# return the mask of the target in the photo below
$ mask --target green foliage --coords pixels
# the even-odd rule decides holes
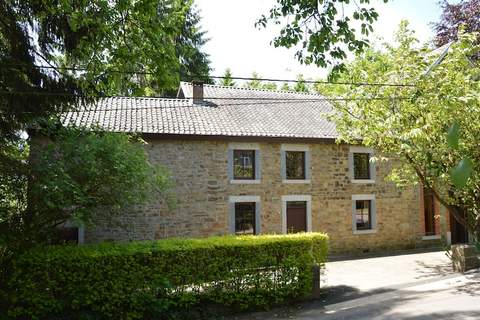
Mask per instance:
[[[452,180],[453,185],[459,189],[463,188],[467,183],[472,173],[473,169],[473,165],[472,161],[468,158],[460,160],[460,161],[452,170],[450,176]]]
[[[55,240],[55,227],[70,219],[77,223],[91,224],[96,219],[109,219],[130,206],[143,203],[151,197],[160,197],[171,199],[168,193],[171,183],[169,174],[163,167],[150,165],[143,141],[127,134],[94,132],[76,128],[60,128],[53,131],[44,130],[32,138],[29,166],[30,183],[24,183],[18,192],[28,195],[28,206],[18,206],[19,211],[5,210],[0,215],[0,230],[5,231],[0,237],[7,242],[28,244]]]
[[[106,0],[90,1],[65,0],[61,1],[26,1],[3,1],[0,5],[0,77],[0,85],[3,92],[0,97],[0,241],[8,234],[25,226],[25,216],[33,216],[27,212],[27,182],[36,180],[28,159],[27,140],[21,135],[31,128],[41,128],[45,123],[77,105],[79,95],[89,102],[96,96],[108,94],[139,95],[149,95],[172,91],[178,87],[179,77],[187,74],[208,81],[208,56],[200,51],[206,40],[204,32],[199,29],[199,17],[191,1],[173,0],[110,1]],[[67,179],[56,188],[68,188],[69,199],[58,199],[61,203],[81,198],[93,189],[88,179],[77,180],[75,185],[69,185]],[[48,163],[54,181],[59,182],[59,177],[68,178],[64,167],[54,168]],[[53,69],[37,69],[35,65],[49,66]],[[46,210],[53,205],[46,203],[39,209]],[[118,157],[112,163],[117,165],[122,160]],[[131,71],[139,71],[144,73],[132,75]],[[132,187],[132,181],[122,181]],[[55,164],[66,165],[54,159]],[[71,66],[82,70],[71,70]],[[95,195],[88,202],[94,201]],[[77,204],[70,206],[77,209]]]
[[[447,143],[449,147],[453,149],[457,149],[459,145],[458,146],[460,134],[460,126],[458,122],[454,122],[449,129],[447,135]]]
[[[14,263],[15,271],[9,279],[8,286],[12,288],[8,316],[38,319],[65,316],[71,319],[89,316],[104,319],[163,319],[181,315],[180,318],[193,317],[193,310],[205,311],[209,308],[236,310],[264,307],[290,299],[309,295],[312,287],[312,265],[325,263],[328,237],[323,234],[308,233],[294,235],[236,236],[215,237],[203,239],[172,239],[149,242],[135,242],[127,244],[102,244],[98,245],[39,247],[15,258]]]
[[[232,78],[231,68],[227,68],[225,71],[223,77],[225,78],[221,79],[221,80],[219,84],[223,86],[234,86],[236,85]]]
[[[181,80],[199,80],[208,83],[212,83],[212,79],[208,76],[211,72],[209,55],[202,51],[204,45],[207,43],[206,32],[200,29],[201,19],[200,15],[192,0],[184,1],[188,8],[182,28],[176,39],[176,52],[180,65],[179,75]],[[175,95],[178,88],[178,84],[173,88]]]
[[[309,89],[305,82],[305,80],[302,74],[298,74],[300,75],[297,75],[297,82],[296,82],[294,87],[293,90],[297,92],[309,92]]]
[[[284,82],[282,85],[280,90],[285,91],[291,91],[291,89],[288,83],[289,82]]]
[[[273,90],[273,91],[277,90],[277,86],[275,82],[267,82],[262,84],[262,89],[269,90]]]
[[[25,209],[27,204],[25,191],[27,183],[25,172],[27,170],[26,163],[29,151],[29,147],[27,143],[23,141],[23,143],[15,144],[10,143],[3,145],[0,149],[0,224],[5,220],[20,213]]]
[[[342,140],[352,143],[358,143],[358,139],[362,138],[365,145],[372,147],[388,157],[393,156],[403,160],[392,173],[391,178],[399,184],[416,183],[420,180],[426,187],[431,189],[442,204],[448,208],[460,222],[466,224],[471,232],[478,232],[480,228],[480,207],[478,201],[478,194],[480,182],[480,155],[478,151],[478,138],[480,134],[480,83],[476,78],[480,70],[469,58],[480,49],[476,41],[477,34],[459,34],[459,42],[453,43],[444,59],[433,68],[430,67],[438,60],[440,53],[431,51],[428,47],[419,47],[418,42],[407,23],[403,22],[396,37],[396,43],[377,50],[372,49],[361,55],[347,67],[347,71],[341,74],[340,80],[355,82],[366,82],[408,84],[413,86],[340,86],[325,92],[329,95],[342,96],[358,100],[335,103],[337,113],[333,116]],[[467,212],[467,220],[462,220],[463,212]]]
[[[345,0],[322,0],[318,1],[304,0],[277,0],[277,4],[270,10],[268,15],[264,15],[256,22],[255,26],[265,28],[269,22],[282,25],[280,34],[272,40],[274,47],[297,48],[296,57],[301,63],[309,64],[313,63],[321,67],[333,66],[333,76],[339,71],[344,69],[344,60],[347,56],[346,50],[359,54],[364,51],[369,45],[368,37],[373,30],[373,23],[378,19],[378,14],[370,4],[370,0],[355,1]],[[361,31],[361,37],[357,34],[357,29]],[[389,0],[382,0],[386,3]]]
[[[256,72],[253,72],[251,78],[252,78],[250,81],[246,82],[245,86],[246,88],[255,89],[261,89],[262,87],[262,85],[261,80],[258,80],[262,77]]]
[[[261,76],[256,72],[253,72],[251,77],[252,79],[244,84],[246,88],[254,89],[273,90],[277,90],[277,86],[276,83],[272,82],[265,82],[265,80],[261,80]]]

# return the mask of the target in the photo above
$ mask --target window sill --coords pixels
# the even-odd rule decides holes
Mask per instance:
[[[431,235],[429,236],[424,236],[423,235],[422,240],[437,240],[441,239],[441,235]]]
[[[351,181],[352,183],[363,184],[374,184],[375,182],[375,180],[373,179],[352,179]]]
[[[289,184],[310,184],[311,182],[311,180],[309,179],[299,180],[301,179],[284,179],[283,178],[282,183]]]
[[[260,184],[261,180],[257,179],[253,180],[242,180],[238,179],[240,180],[230,180],[230,184]]]
[[[368,230],[355,230],[354,229],[353,234],[373,234],[377,232],[377,229],[370,229]]]

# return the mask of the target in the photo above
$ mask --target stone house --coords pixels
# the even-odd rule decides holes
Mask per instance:
[[[332,111],[332,106],[325,97],[315,94],[249,89],[187,83],[181,83],[177,99],[116,97],[104,99],[84,110],[68,113],[64,119],[65,125],[97,125],[108,131],[141,133],[147,142],[146,148],[152,162],[161,164],[170,170],[174,180],[177,203],[175,209],[169,209],[161,199],[156,199],[120,217],[130,227],[122,228],[100,222],[95,228],[80,230],[79,241],[92,242],[116,240],[160,239],[170,237],[201,237],[226,234],[251,234],[319,231],[329,233],[331,252],[344,252],[410,248],[435,244],[452,239],[449,214],[433,200],[432,195],[425,193],[418,187],[400,189],[385,179],[394,161],[374,163],[375,151],[364,147],[336,143],[337,134],[334,124],[325,117]]]

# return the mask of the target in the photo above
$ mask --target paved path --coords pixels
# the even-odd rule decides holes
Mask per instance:
[[[326,269],[322,278],[322,287],[349,287],[353,290],[363,292],[383,288],[393,288],[420,281],[446,276],[453,274],[451,262],[443,250],[434,252],[407,254],[383,257],[361,259],[330,262],[326,264]]]
[[[451,263],[444,252],[429,252],[385,257],[329,262],[322,278],[324,288],[324,295],[321,299],[287,306],[269,311],[236,316],[235,319],[299,319],[303,320],[324,319],[330,320],[349,319],[419,319],[423,320],[432,319],[480,319],[480,272],[471,272],[464,275],[452,272]]]

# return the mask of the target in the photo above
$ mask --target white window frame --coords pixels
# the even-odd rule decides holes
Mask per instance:
[[[261,166],[260,145],[257,143],[229,143],[228,148],[228,167],[227,171],[228,173],[228,177],[230,184],[259,184],[261,181]],[[234,150],[255,150],[255,179],[234,179],[234,175],[233,171],[234,161],[233,156]]]
[[[311,183],[311,156],[310,149],[308,145],[298,144],[281,144],[281,171],[282,183],[291,184],[307,184]],[[286,174],[286,151],[296,151],[305,152],[305,179],[287,179]]]
[[[261,233],[261,200],[260,196],[229,196],[229,231],[231,234],[235,234],[235,203],[244,202],[255,202],[255,234],[257,235]]]
[[[311,232],[312,230],[312,223],[311,200],[311,195],[285,195],[281,197],[282,205],[282,233],[285,234],[287,233],[287,202],[292,201],[305,201],[306,203],[306,226],[307,232]]]
[[[376,203],[376,199],[374,194],[359,194],[355,195],[352,195],[352,226],[353,234],[369,234],[377,232],[377,222]],[[371,229],[365,230],[356,230],[356,200],[371,200]]]
[[[370,184],[375,183],[376,175],[376,168],[375,161],[371,160],[373,159],[374,152],[372,148],[365,147],[359,146],[351,146],[349,152],[348,158],[349,162],[349,168],[350,178],[352,183]],[[370,179],[355,179],[354,172],[354,163],[353,154],[355,153],[368,153],[370,157],[369,166],[370,175]]]

